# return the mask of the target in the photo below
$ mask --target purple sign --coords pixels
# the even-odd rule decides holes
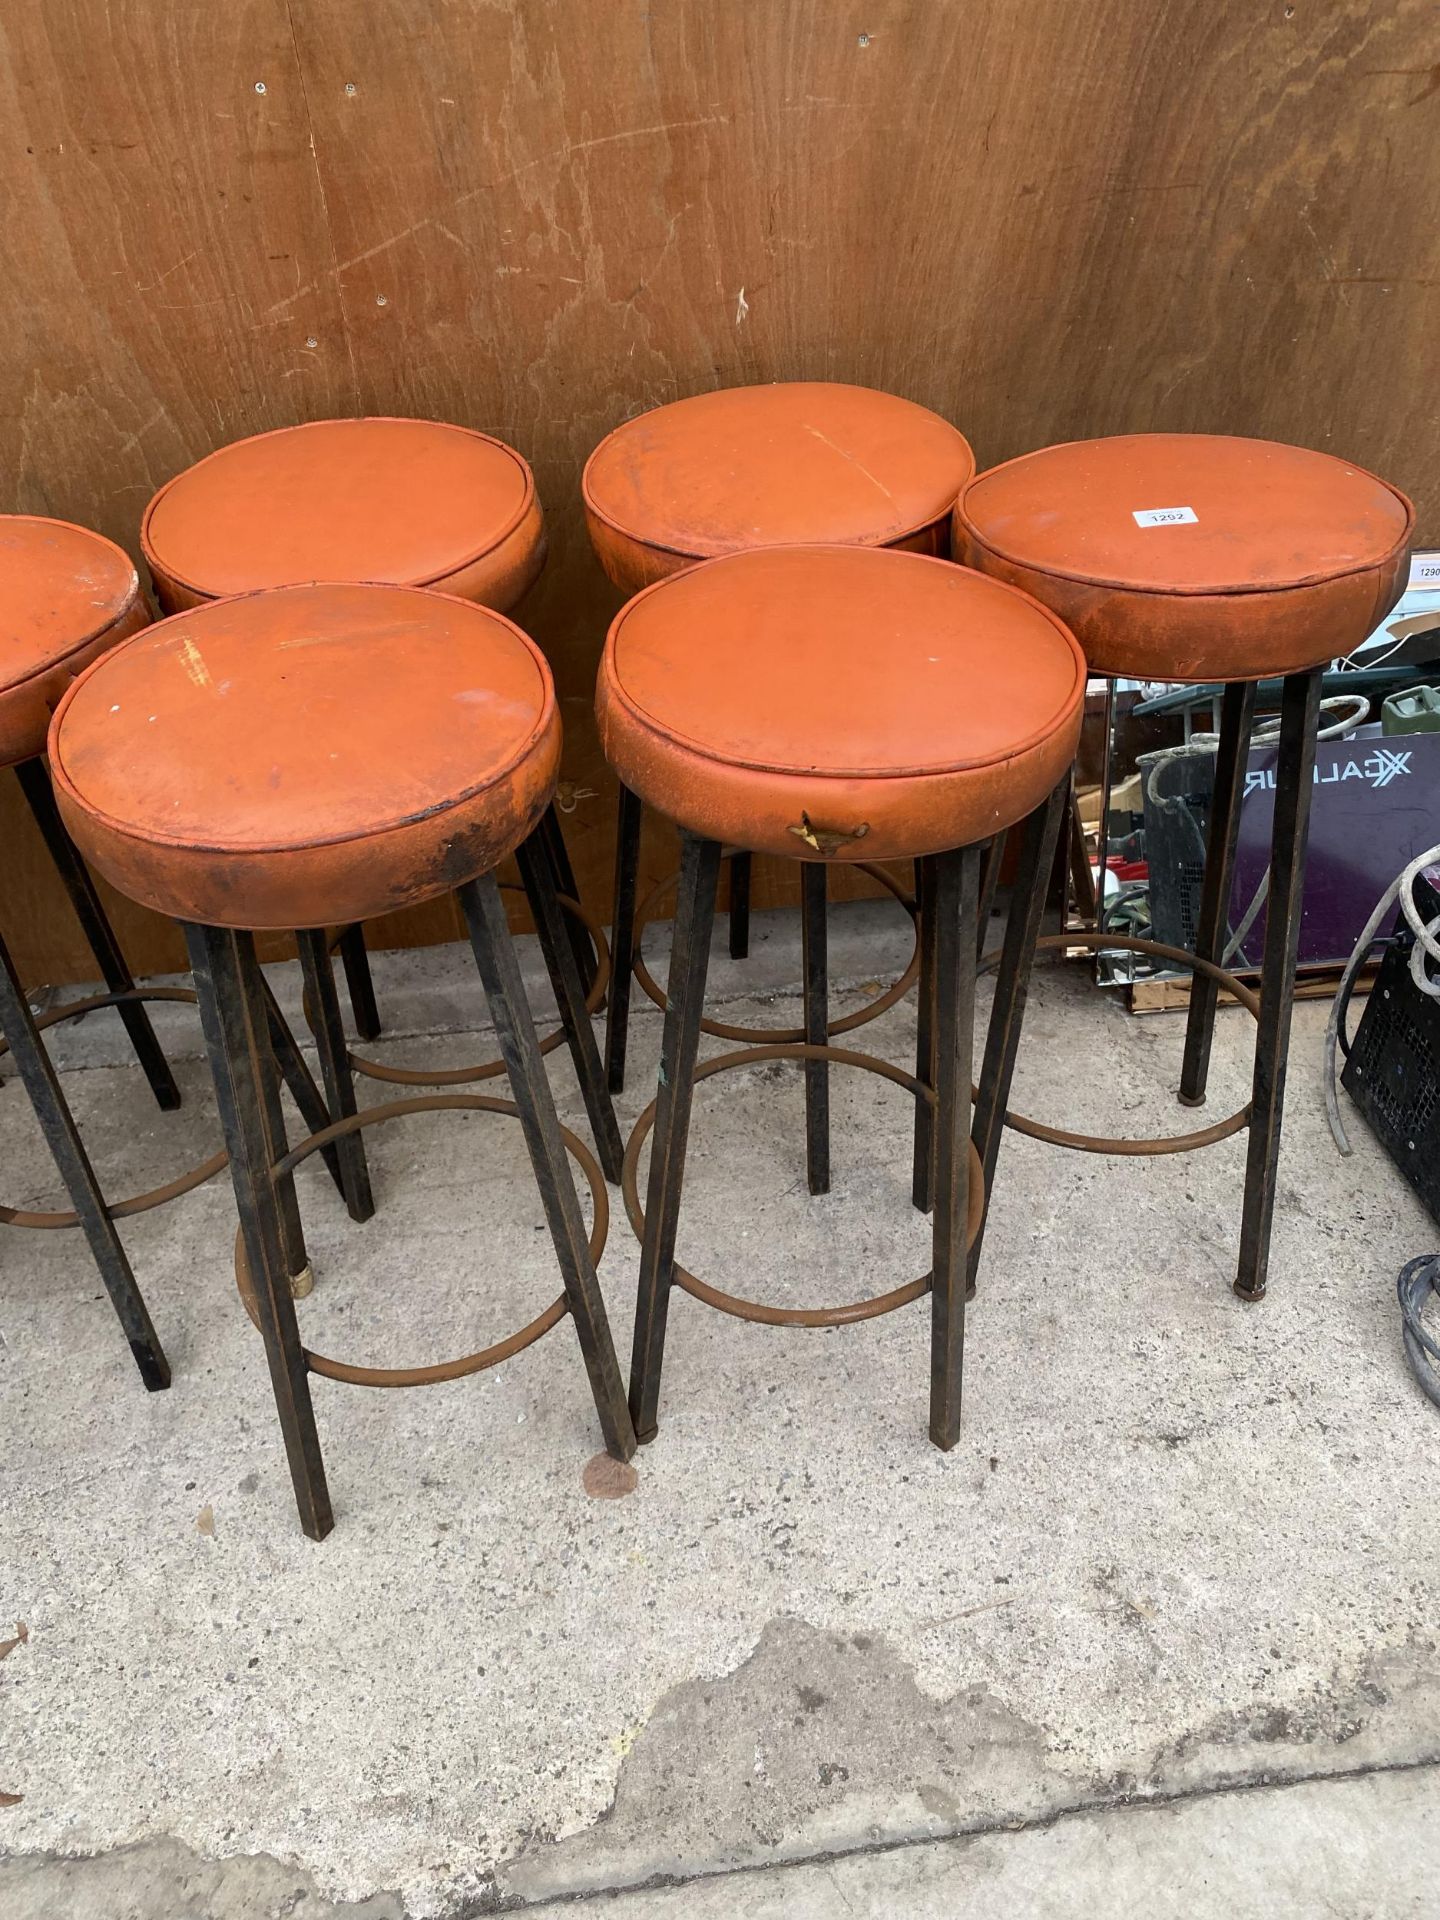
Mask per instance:
[[[1381,737],[1378,733],[1318,744],[1299,950],[1301,966],[1344,963],[1384,890],[1412,859],[1440,840],[1440,732]],[[1277,748],[1268,745],[1249,754],[1230,918],[1237,928],[1268,866]],[[1231,962],[1237,972],[1259,967],[1266,915],[1263,907],[1244,942],[1244,959]]]

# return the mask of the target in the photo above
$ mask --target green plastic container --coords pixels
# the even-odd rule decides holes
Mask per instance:
[[[1383,702],[1381,715],[1383,735],[1440,732],[1440,689],[1426,684],[1389,695]]]

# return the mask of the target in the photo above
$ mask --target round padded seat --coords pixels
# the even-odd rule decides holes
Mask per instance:
[[[126,895],[177,919],[247,929],[310,928],[371,917],[444,893],[490,870],[531,832],[554,791],[561,731],[550,671],[537,647],[503,616],[453,597],[407,588],[344,584],[287,588],[211,603],[164,621],[98,662],[73,684],[54,718],[49,745],[55,790],[69,830],[89,860]]]
[[[705,837],[791,858],[875,861],[944,851],[982,841],[1028,814],[1050,793],[1073,759],[1081,720],[1086,665],[1078,645],[1056,617],[1029,597],[937,558],[892,550],[812,546],[752,550],[711,561],[657,583],[626,604],[610,628],[596,690],[602,747],[626,786],[681,826]]]
[[[1234,682],[1307,671],[1349,652],[1378,625],[1403,588],[1414,515],[1406,496],[1373,475],[1328,454],[1266,441],[1211,435],[1155,434],[1077,442],[1043,449],[992,469],[969,482],[955,507],[955,558],[1032,594],[1056,611],[1080,640],[1092,669],[1108,675],[1180,681]]]
[[[151,499],[140,536],[162,610],[171,614],[217,597],[316,581],[360,581],[435,588],[507,612],[538,576],[546,554],[542,518],[531,471],[521,456],[498,440],[457,426],[418,420],[373,418],[313,422],[229,444],[171,480]]]
[[[629,592],[701,560],[758,546],[820,542],[861,546],[894,546],[930,553],[948,554],[950,509],[976,463],[967,441],[951,424],[921,406],[880,391],[832,383],[784,383],[726,389],[688,398],[645,413],[614,430],[592,453],[583,472],[582,489],[591,541],[610,579]]]
[[[150,619],[133,562],[117,545],[89,530],[60,521],[30,516],[0,516],[0,766],[14,765],[43,754],[52,712],[72,679],[99,654],[139,631]]]

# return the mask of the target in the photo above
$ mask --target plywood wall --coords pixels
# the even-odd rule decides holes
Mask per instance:
[[[132,547],[144,500],[168,475],[231,437],[315,416],[371,411],[451,418],[504,436],[532,460],[551,529],[551,563],[524,615],[556,666],[567,722],[567,821],[584,890],[606,898],[613,797],[587,720],[594,662],[615,599],[588,555],[577,505],[578,471],[592,443],[625,415],[718,384],[815,376],[888,387],[960,423],[985,463],[1074,435],[1156,428],[1253,432],[1345,452],[1414,493],[1431,536],[1440,538],[1436,290],[1440,195],[1440,83],[1433,0],[628,0],[8,0],[0,13],[0,469],[1,507],[55,514],[95,526]],[[0,797],[5,929],[32,974],[88,970],[17,819],[8,780]],[[162,929],[130,912],[123,927],[142,965],[179,962]],[[413,938],[449,933],[440,910],[410,925]]]

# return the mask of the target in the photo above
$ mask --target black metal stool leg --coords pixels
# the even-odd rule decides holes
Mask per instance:
[[[1239,1262],[1234,1290],[1242,1299],[1257,1300],[1265,1295],[1275,1196],[1288,1045],[1292,1011],[1321,694],[1321,673],[1317,671],[1286,677],[1283,686],[1268,896]]]
[[[556,807],[552,801],[542,816],[537,830],[549,864],[555,892],[579,903],[578,887]],[[596,978],[598,957],[582,924],[568,914],[563,920],[563,931],[574,956],[583,994],[588,997]]]
[[[622,784],[619,789],[614,897],[611,936],[612,971],[609,989],[606,1031],[606,1073],[609,1090],[614,1094],[623,1091],[634,952],[634,929],[640,849],[642,806],[639,797]]]
[[[1256,693],[1255,683],[1235,682],[1225,687],[1195,949],[1198,958],[1223,966],[1230,899]],[[1204,1104],[1219,983],[1197,970],[1192,974],[1179,1101],[1190,1108]]]
[[[966,1236],[970,1170],[971,1086],[976,964],[975,918],[978,900],[980,850],[979,846],[936,856],[934,890],[935,948],[935,1142],[933,1187],[930,1436],[936,1446],[947,1451],[957,1443],[960,1431],[966,1283]]]
[[[333,1520],[306,1367],[291,1292],[273,1174],[277,1148],[268,1123],[264,1087],[269,1074],[269,1016],[250,936],[223,929],[187,925],[185,930],[230,1165],[255,1302],[302,1526],[309,1538],[322,1539],[332,1528]]]
[[[753,856],[749,851],[739,850],[730,857],[728,917],[729,953],[732,959],[745,959],[749,956],[751,891]]]
[[[382,1027],[371,972],[363,925],[356,923],[345,928],[338,942],[357,1038],[370,1043],[380,1037]]]
[[[828,1043],[827,915],[828,869],[821,862],[806,861],[801,864],[802,888],[802,952],[805,1044],[824,1045]],[[804,1063],[807,1177],[811,1195],[828,1194],[830,1182],[829,1065],[825,1060],[809,1060]]]
[[[258,990],[263,1001],[268,1023],[274,1062],[299,1111],[308,1132],[319,1132],[340,1116],[331,1113],[311,1074],[293,1034],[257,961]],[[344,1169],[336,1142],[320,1149],[323,1160],[338,1191],[348,1201]],[[274,1121],[282,1130],[277,1088]],[[276,1158],[284,1154],[285,1148],[281,1146]]]
[[[289,1150],[281,1092],[282,1044],[301,1078],[309,1075],[257,960],[253,962],[259,982],[258,992],[267,1018],[269,1043],[259,1062],[259,1090],[264,1106],[273,1164]],[[314,1286],[314,1271],[307,1251],[294,1173],[274,1176],[273,1186],[292,1297],[307,1298]],[[324,1151],[335,1160],[331,1172],[340,1186],[339,1158],[333,1146]],[[303,1123],[312,1131],[319,1122],[319,1113]],[[247,950],[253,960],[253,939]]]
[[[87,1241],[146,1388],[153,1392],[170,1386],[170,1369],[52,1064],[37,1031],[25,994],[6,949],[0,940],[0,1026]]]
[[[358,1109],[326,934],[319,930],[299,930],[296,937],[305,993],[310,1005],[327,1106],[332,1120],[352,1117]],[[356,1131],[335,1142],[341,1170],[344,1195],[351,1218],[357,1222],[369,1221],[375,1209],[362,1133]]]
[[[603,1169],[608,1180],[618,1183],[623,1159],[623,1147],[598,1048],[573,947],[568,940],[547,851],[534,835],[517,852],[518,863],[556,999]]]
[[[972,1139],[984,1173],[984,1214],[968,1256],[968,1291],[973,1296],[1023,1020],[1036,942],[1039,936],[1063,819],[1069,804],[1069,775],[1023,823],[1015,884],[1003,942],[975,1108]]]
[[[38,758],[18,764],[16,771],[23,793],[66,890],[89,947],[111,994],[131,991],[136,987],[92,878],[61,819],[44,761]],[[158,1042],[144,1004],[125,1001],[117,1009],[159,1108],[169,1111],[181,1106],[181,1094]]]
[[[639,1441],[649,1441],[656,1433],[668,1303],[674,1276],[675,1248],[687,1142],[721,851],[719,843],[685,833],[674,923],[657,1095],[657,1111],[647,1183],[646,1223],[640,1266],[629,1398],[630,1409]]]
[[[504,907],[492,873],[458,890],[474,953],[492,1013],[562,1275],[607,1448],[617,1458],[628,1459],[635,1449],[635,1438],[602,1299],[533,1024]],[[573,967],[573,955],[561,940],[562,951]]]
[[[993,912],[999,877],[1004,860],[1008,839],[1008,831],[995,836],[983,849],[976,917],[977,923],[976,949],[977,961],[983,958],[986,948],[989,925]]]
[[[934,861],[931,855],[915,861],[915,886],[918,917],[920,966],[917,987],[917,1044],[915,1076],[925,1087],[934,1087],[934,1006],[935,976]],[[917,1210],[928,1212],[931,1206],[933,1162],[933,1110],[929,1101],[917,1099],[915,1109],[914,1153],[912,1180],[912,1201]]]

